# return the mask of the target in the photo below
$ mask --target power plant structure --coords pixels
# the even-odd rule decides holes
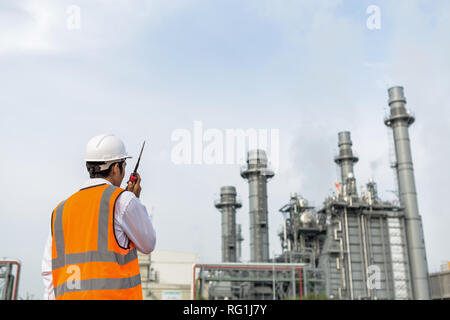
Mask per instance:
[[[267,193],[267,181],[274,176],[274,172],[268,168],[265,150],[249,150],[248,155],[247,165],[241,169],[241,174],[242,178],[247,179],[249,186],[250,228],[250,262],[269,262],[269,243],[268,220]]]
[[[222,262],[237,262],[240,257],[240,243],[242,236],[238,237],[238,227],[240,232],[240,226],[236,225],[236,209],[241,208],[242,205],[240,201],[236,199],[236,190],[234,186],[225,186],[221,188],[220,199],[215,203],[215,207],[221,211],[222,215]]]
[[[351,147],[352,143],[349,132],[340,132],[338,136],[339,154],[335,159],[341,170],[341,181],[336,195],[327,198],[318,213],[325,222],[326,229],[319,259],[319,268],[325,271],[327,281],[326,294],[341,299],[407,299],[412,297],[410,287],[410,280],[408,276],[408,262],[406,251],[404,214],[401,208],[395,206],[388,202],[381,201],[378,197],[375,182],[371,181],[367,184],[366,193],[360,196],[357,192],[356,181],[353,172],[353,165],[358,159],[354,154]]]
[[[268,165],[268,160],[264,150],[252,150],[248,152],[247,165],[241,169],[241,177],[249,181],[250,263],[240,263],[238,253],[243,238],[236,233],[235,211],[242,206],[241,202],[236,200],[236,189],[232,186],[222,187],[220,199],[214,204],[222,213],[222,264],[199,264],[194,266],[194,298],[223,299],[295,299],[307,296],[346,300],[409,299],[431,299],[422,223],[419,213],[408,129],[415,117],[405,108],[406,102],[402,86],[388,89],[390,113],[384,123],[393,130],[396,160],[393,166],[396,170],[400,204],[379,199],[376,182],[368,180],[365,189],[358,194],[354,166],[359,160],[354,151],[350,131],[339,132],[337,144],[340,151],[334,159],[340,170],[340,181],[336,185],[337,192],[327,197],[320,208],[310,206],[307,200],[296,193],[291,194],[288,202],[279,210],[285,220],[279,236],[283,253],[274,257],[269,256],[267,193],[267,181],[275,175]]]
[[[419,214],[413,167],[408,128],[415,120],[414,116],[409,113],[406,109],[406,100],[402,87],[394,87],[389,90],[389,96],[390,116],[385,120],[385,124],[392,128],[395,146],[397,163],[395,165],[397,173],[400,202],[404,208],[407,239],[408,245],[408,254],[410,259],[413,295],[415,299],[430,299],[430,291],[428,277],[428,270],[422,223],[421,218]]]

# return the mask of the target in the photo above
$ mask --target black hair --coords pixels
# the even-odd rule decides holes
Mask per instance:
[[[125,161],[126,160],[121,160],[123,161],[112,163],[108,168],[104,170],[100,170],[100,166],[106,163],[107,162],[86,162],[86,166],[89,173],[90,178],[107,178],[110,174],[113,166],[118,163],[120,172],[122,175],[123,165]]]

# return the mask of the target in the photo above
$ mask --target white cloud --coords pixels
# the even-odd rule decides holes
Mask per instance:
[[[71,1],[65,0],[61,1],[45,0],[36,1],[30,0],[10,1],[1,5],[0,18],[0,55],[21,53],[30,54],[49,54],[87,52],[122,45],[138,34],[148,32],[162,23],[164,23],[164,19],[200,2],[200,0],[163,1],[159,0],[123,1],[87,0]],[[81,28],[77,30],[69,30],[67,25],[72,13],[66,10],[73,5],[79,6],[80,12]]]
[[[57,11],[55,6],[43,1],[38,3],[34,1],[29,2],[16,2],[3,8],[0,12],[0,54],[8,52],[12,53],[19,52],[47,52],[54,49],[53,45],[50,41],[49,37],[51,30],[57,23],[56,13]]]

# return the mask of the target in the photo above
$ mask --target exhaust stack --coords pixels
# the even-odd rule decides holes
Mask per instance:
[[[388,90],[389,96],[390,115],[385,121],[386,125],[392,128],[394,140],[396,156],[396,163],[395,165],[397,173],[400,202],[405,209],[405,216],[408,253],[410,261],[413,295],[414,299],[426,300],[430,299],[430,291],[429,287],[427,262],[421,217],[419,214],[413,166],[408,128],[416,120],[406,109],[406,99],[404,95],[403,87],[393,87]]]
[[[220,199],[215,202],[215,206],[222,214],[222,262],[237,262],[237,246],[236,223],[236,209],[241,208],[242,205],[241,202],[236,199],[236,190],[234,186],[224,186],[221,188]]]
[[[359,160],[357,156],[353,154],[352,147],[351,135],[349,131],[338,132],[338,138],[339,154],[335,158],[335,162],[339,165],[341,173],[341,182],[347,195],[357,195],[356,181],[355,180],[353,167],[355,163]]]
[[[267,158],[265,150],[252,150],[248,152],[247,165],[241,169],[241,176],[249,182],[249,199],[250,221],[250,258],[251,262],[269,262],[269,246],[268,223],[267,188],[267,180],[274,176],[274,172],[268,169],[267,162]]]

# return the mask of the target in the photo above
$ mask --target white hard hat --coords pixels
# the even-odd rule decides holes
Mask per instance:
[[[86,147],[86,151],[85,162],[112,162],[128,158],[132,158],[126,152],[124,144],[119,138],[112,134],[102,134],[94,137],[89,141]]]

